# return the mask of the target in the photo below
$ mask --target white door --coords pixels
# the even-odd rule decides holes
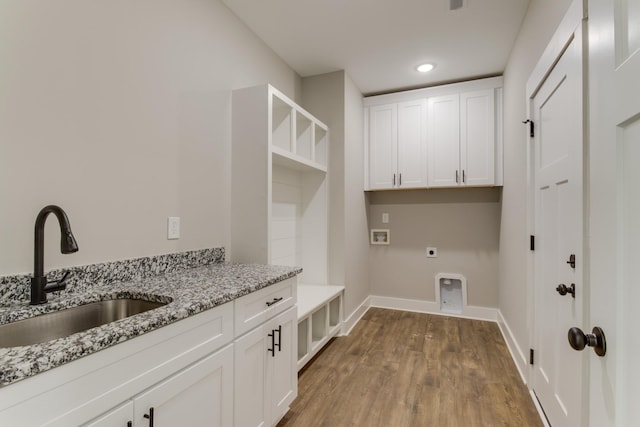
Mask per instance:
[[[495,184],[495,98],[494,89],[489,89],[464,93],[460,94],[460,156],[461,184],[468,186],[490,186]]]
[[[549,67],[539,83],[531,85],[537,89],[530,95],[530,115],[535,124],[535,136],[533,140],[534,216],[535,249],[534,254],[534,301],[533,346],[535,353],[532,378],[532,387],[552,426],[572,427],[582,425],[582,399],[581,395],[583,355],[572,350],[567,341],[567,331],[572,327],[582,325],[585,290],[583,275],[584,262],[583,249],[583,122],[582,51],[581,22],[579,18],[566,50],[559,52],[555,64],[543,56]],[[572,255],[576,261],[575,267],[568,263]],[[532,79],[542,74],[534,72]]]
[[[459,94],[429,98],[428,103],[428,177],[429,187],[456,187],[461,181],[461,174],[459,170],[460,160],[460,107]]]
[[[369,126],[369,168],[370,180],[369,184],[371,189],[390,189],[395,187],[397,178],[397,104],[386,105],[370,107]]]
[[[234,425],[240,427],[265,427],[270,425],[270,408],[267,404],[267,396],[270,380],[268,376],[269,356],[268,351],[271,347],[271,342],[265,327],[261,325],[234,342],[235,362],[234,403],[235,409]]]
[[[134,425],[139,426],[152,425],[158,427],[190,426],[197,427],[213,426],[226,427],[232,425],[233,415],[233,395],[229,392],[233,387],[233,346],[229,345],[223,349],[207,357],[174,375],[145,392],[134,399]]]
[[[618,1],[592,1],[589,5],[589,34],[590,160],[589,164],[590,202],[590,281],[591,293],[590,324],[585,325],[589,332],[593,326],[601,327],[606,335],[607,351],[605,357],[598,357],[587,349],[590,366],[590,425],[599,427],[616,426],[637,426],[640,421],[640,342],[637,331],[640,324],[640,43],[640,0],[622,0]]]
[[[290,405],[297,395],[297,307],[292,307],[269,322],[268,329],[274,331],[274,352],[269,354],[268,358],[273,367],[271,376],[272,382],[271,392],[269,394],[271,401],[271,414],[272,424],[279,420],[288,410]]]
[[[422,188],[427,187],[427,156],[426,133],[426,100],[423,99],[419,100],[399,103],[397,107],[398,119],[397,123],[398,133],[398,177],[397,186],[400,188]]]

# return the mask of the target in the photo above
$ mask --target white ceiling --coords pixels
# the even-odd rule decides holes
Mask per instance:
[[[297,72],[304,77],[345,69],[364,95],[432,85],[439,83],[502,74],[530,0],[464,0],[463,8],[453,11],[449,11],[449,0],[222,0],[233,12]],[[425,62],[435,63],[437,68],[426,74],[419,74],[414,67]]]

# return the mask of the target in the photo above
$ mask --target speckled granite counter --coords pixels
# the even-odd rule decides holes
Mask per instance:
[[[296,275],[302,270],[295,267],[214,263],[208,265],[114,283],[101,283],[97,285],[84,287],[82,292],[69,292],[53,298],[49,295],[50,303],[38,306],[30,306],[24,301],[0,305],[0,323],[5,323],[47,312],[102,300],[122,298],[135,298],[170,303],[159,308],[50,342],[20,347],[0,348],[0,388],[14,382],[37,374],[98,351],[227,302]]]

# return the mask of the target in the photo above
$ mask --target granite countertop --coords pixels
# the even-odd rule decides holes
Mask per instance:
[[[302,269],[293,267],[217,263],[201,267],[114,283],[94,285],[80,293],[71,293],[54,297],[49,294],[49,303],[33,307],[24,301],[0,306],[0,324],[11,322],[49,312],[97,301],[122,298],[145,299],[169,304],[165,306],[49,342],[27,346],[0,348],[0,387],[37,374],[188,317],[299,274]]]

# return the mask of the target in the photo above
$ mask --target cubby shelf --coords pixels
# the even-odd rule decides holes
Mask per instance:
[[[232,101],[232,158],[231,203],[232,207],[230,257],[231,262],[286,265],[302,267],[303,271],[298,277],[298,368],[302,366],[341,329],[343,286],[327,286],[328,208],[328,169],[329,129],[320,121],[272,86],[263,85],[233,91]]]
[[[339,333],[342,325],[342,303],[344,286],[328,285],[308,285],[300,284],[298,288],[298,371],[331,339]]]

